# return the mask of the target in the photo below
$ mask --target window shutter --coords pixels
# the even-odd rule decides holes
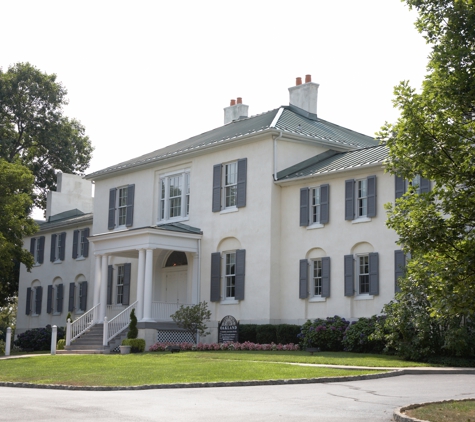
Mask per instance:
[[[376,176],[368,176],[367,181],[367,217],[375,217],[377,213],[376,200],[377,193],[376,188]]]
[[[236,260],[235,293],[235,300],[244,300],[245,284],[245,250],[241,249],[242,250],[236,250]]]
[[[420,184],[419,189],[420,193],[426,193],[430,192],[430,181],[431,180],[420,177]]]
[[[107,288],[107,305],[112,305],[112,294],[113,274],[113,266],[109,264],[108,269]]]
[[[78,258],[78,249],[79,235],[80,231],[78,230],[74,230],[73,237],[73,243],[72,254],[72,258],[74,259]]]
[[[58,301],[57,308],[57,312],[61,313],[63,309],[63,284],[58,284],[57,287],[57,295]]]
[[[399,278],[404,276],[406,264],[406,257],[403,251],[401,250],[396,250],[395,249],[394,254],[395,280],[395,292],[399,292],[400,291],[400,287],[398,281]]]
[[[354,184],[355,184],[353,179],[350,179],[345,181],[345,220],[353,220],[354,218],[354,212],[355,208],[354,203]]]
[[[133,224],[134,204],[134,201],[135,185],[133,184],[128,186],[127,198],[127,202],[126,223],[126,227],[131,227]]]
[[[237,194],[236,207],[238,208],[245,207],[246,205],[247,169],[247,158],[239,159],[237,163]]]
[[[64,261],[65,257],[65,253],[66,237],[66,232],[62,232],[60,235],[60,240],[59,238],[60,246],[60,254],[59,259],[62,261]]]
[[[220,301],[221,273],[221,252],[216,252],[211,254],[211,284],[210,301],[215,302]]]
[[[115,216],[116,196],[116,188],[111,188],[109,194],[109,202],[108,223],[108,229],[110,230],[114,229],[115,225]]]
[[[345,296],[353,296],[354,294],[354,266],[353,255],[345,255],[344,258],[344,277],[345,285],[344,292]]]
[[[306,259],[301,259],[299,262],[299,297],[300,299],[304,299],[308,297],[308,260]]]
[[[35,252],[36,240],[38,239],[34,238],[31,238],[30,243],[30,252],[34,257]]]
[[[38,261],[39,264],[42,264],[44,261],[44,250],[45,240],[45,236],[41,236],[38,240],[39,242]]]
[[[49,315],[52,311],[53,290],[53,286],[52,285],[48,285],[47,294],[47,312]]]
[[[308,226],[309,224],[309,188],[307,187],[305,188],[301,188],[300,191],[300,226]]]
[[[30,315],[31,311],[31,294],[32,290],[29,286],[27,289],[26,302],[26,315]]]
[[[68,310],[69,312],[73,312],[74,310],[74,306],[75,288],[75,283],[73,282],[69,284],[69,297]]]
[[[123,291],[123,295],[122,304],[125,305],[129,305],[130,295],[130,290],[131,270],[131,263],[128,263],[124,264],[124,274]]]
[[[329,184],[325,184],[320,186],[320,202],[321,200],[320,211],[321,215],[320,216],[320,223],[323,224],[327,224],[329,221]]]
[[[221,180],[222,167],[221,163],[213,166],[213,184],[212,207],[212,211],[217,212],[221,211],[221,186],[222,178]]]
[[[82,293],[80,307],[82,311],[86,311],[87,309],[87,285],[88,285],[87,281],[82,281],[81,284]]]
[[[42,286],[38,286],[37,288],[36,286],[36,314],[40,315],[41,314],[42,302]]]
[[[379,295],[379,257],[378,253],[370,253],[369,256],[369,295]]]
[[[399,176],[395,176],[395,199],[397,199],[403,196],[405,192],[405,179]]]
[[[323,257],[322,260],[322,289],[321,296],[327,298],[325,297],[330,297],[330,257]]]
[[[89,245],[89,241],[87,238],[89,237],[90,231],[89,227],[83,229],[83,233],[85,240],[84,246],[83,255],[84,258],[88,257]]]
[[[50,256],[50,261],[53,262],[56,260],[55,251],[56,248],[55,248],[57,240],[57,235],[55,234],[54,233],[51,237]]]

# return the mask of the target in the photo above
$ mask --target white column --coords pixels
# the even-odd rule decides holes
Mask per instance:
[[[107,307],[107,292],[108,270],[108,254],[104,254],[102,257],[101,275],[100,294],[100,310],[98,318],[98,322],[103,322],[106,315]]]
[[[138,269],[137,284],[137,300],[136,315],[138,320],[141,320],[143,318],[144,300],[144,288],[145,266],[145,250],[140,248],[139,253]]]
[[[199,303],[200,298],[199,297],[199,256],[198,252],[193,254],[192,275],[192,303],[195,304]]]
[[[95,263],[94,284],[94,295],[93,300],[94,298],[93,306],[95,306],[100,303],[100,289],[102,280],[101,275],[101,261],[102,255],[95,255]],[[94,321],[97,322],[96,319],[97,312],[95,312],[95,317]]]
[[[145,271],[144,290],[144,298],[143,317],[142,321],[152,321],[151,309],[152,305],[152,287],[153,265],[153,249],[146,249]]]

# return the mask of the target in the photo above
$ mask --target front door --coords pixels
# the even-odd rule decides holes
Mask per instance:
[[[179,303],[183,304],[187,303],[187,271],[180,270],[178,271],[171,271],[166,273],[166,303]]]

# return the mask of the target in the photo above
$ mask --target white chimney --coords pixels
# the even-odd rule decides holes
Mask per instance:
[[[311,75],[306,75],[304,84],[302,84],[302,79],[299,77],[296,78],[296,86],[289,88],[290,100],[290,106],[296,107],[298,112],[306,117],[316,119],[317,117],[317,104],[319,84],[311,82]]]
[[[234,121],[238,120],[242,118],[248,118],[248,106],[243,104],[242,103],[242,98],[238,96],[237,100],[231,100],[229,107],[224,107],[224,123],[225,125]]]

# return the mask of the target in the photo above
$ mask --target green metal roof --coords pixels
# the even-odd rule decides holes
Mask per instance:
[[[358,168],[376,164],[383,164],[388,154],[388,150],[385,144],[372,147],[364,148],[348,152],[340,153],[333,151],[327,151],[282,171],[277,173],[277,181],[290,180],[296,178],[309,177],[317,175]]]
[[[49,217],[48,220],[42,221],[37,221],[40,227],[40,231],[44,231],[52,229],[59,227],[72,225],[79,224],[83,224],[92,222],[93,218],[92,213],[85,213],[77,209],[73,209]]]
[[[135,167],[149,164],[184,154],[197,151],[201,148],[220,145],[245,136],[262,133],[269,130],[281,130],[284,136],[296,136],[317,143],[322,142],[329,145],[351,149],[377,145],[377,141],[370,137],[350,130],[318,118],[312,119],[302,116],[293,106],[285,106],[257,115],[240,119],[180,142],[176,143],[141,156],[95,172],[87,175],[85,179],[91,179]],[[281,112],[276,122],[274,121],[280,110]]]
[[[201,229],[177,222],[173,222],[175,223],[169,223],[158,226],[157,228],[169,231],[172,231],[186,233],[198,234],[202,234],[202,233]]]

